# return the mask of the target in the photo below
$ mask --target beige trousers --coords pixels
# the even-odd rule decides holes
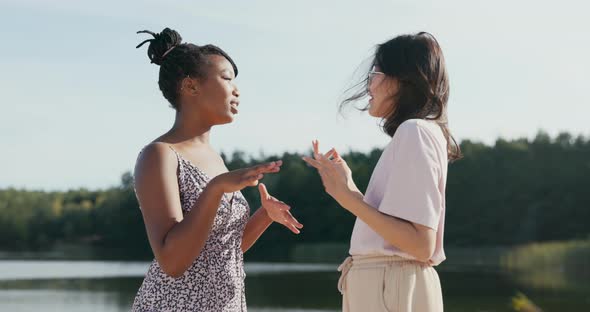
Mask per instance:
[[[410,260],[395,256],[353,256],[346,259],[337,270],[342,272],[337,286],[343,296],[342,307],[343,312],[436,312],[443,311],[442,293],[438,273],[428,264]]]

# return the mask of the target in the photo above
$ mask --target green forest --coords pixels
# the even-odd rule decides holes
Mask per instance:
[[[536,242],[590,239],[590,139],[565,133],[552,137],[540,131],[534,139],[497,140],[493,146],[465,140],[460,144],[465,157],[449,165],[445,235],[445,246],[468,247],[497,246],[512,246]],[[133,179],[131,173],[123,173],[119,187],[102,190],[77,189],[64,192],[51,192],[11,189],[0,190],[0,251],[32,251],[47,250],[58,244],[77,244],[105,250],[117,250],[130,259],[149,259],[151,255],[141,215],[133,190]],[[293,214],[305,227],[300,235],[296,235],[274,223],[246,255],[247,259],[282,260],[296,245],[316,243],[348,243],[355,218],[325,194],[318,175],[300,159],[301,155],[286,153],[282,155],[253,157],[236,152],[232,155],[223,155],[230,170],[281,158],[284,164],[279,174],[265,176],[264,181],[272,195],[291,205]],[[353,176],[361,191],[366,188],[372,171],[381,153],[378,148],[366,153],[350,151],[344,155],[353,172]],[[259,208],[258,191],[254,187],[242,190],[253,211]]]

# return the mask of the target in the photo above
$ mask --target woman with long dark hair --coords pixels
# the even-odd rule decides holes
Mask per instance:
[[[326,191],[344,208],[357,217],[352,234],[348,257],[340,267],[341,275],[338,287],[343,295],[343,311],[443,311],[443,304],[440,282],[434,267],[445,259],[443,242],[445,211],[445,192],[448,161],[460,158],[460,149],[451,135],[447,120],[447,103],[449,95],[449,82],[442,51],[436,39],[430,33],[423,32],[416,34],[399,36],[377,46],[372,68],[363,82],[364,89],[345,100],[343,105],[369,96],[369,104],[364,108],[372,116],[382,119],[382,128],[392,139],[385,148],[374,170],[365,195],[355,186],[351,171],[345,161],[335,149],[321,154],[317,140],[313,142],[314,157],[304,157],[305,161],[318,170]]]

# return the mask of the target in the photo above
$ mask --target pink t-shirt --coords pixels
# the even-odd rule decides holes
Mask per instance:
[[[383,213],[434,229],[436,233],[436,244],[435,251],[430,260],[431,265],[439,265],[445,258],[443,244],[445,205],[445,192],[448,162],[447,153],[447,142],[441,129],[435,122],[419,119],[412,119],[404,122],[398,128],[391,141],[384,150],[372,174],[364,199],[366,203]],[[349,253],[353,255],[395,255],[410,259],[414,257],[400,250],[386,241],[365,223],[357,218],[354,226]]]

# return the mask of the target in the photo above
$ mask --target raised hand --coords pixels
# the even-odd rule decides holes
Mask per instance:
[[[275,222],[282,224],[294,233],[299,235],[300,229],[304,226],[296,220],[290,213],[290,206],[283,202],[270,195],[267,190],[265,185],[261,182],[258,187],[260,195],[262,206],[266,211],[267,215]]]
[[[341,174],[348,178],[352,179],[352,173],[349,167],[344,159],[340,155],[334,147],[323,155],[330,160],[334,164]],[[319,155],[321,154],[319,150],[319,141],[315,139],[312,143],[314,154],[314,159],[319,159]]]
[[[312,142],[314,153],[314,158],[303,157],[303,160],[310,165],[317,169],[325,189],[328,194],[338,201],[341,205],[345,207],[347,201],[353,197],[363,197],[362,193],[359,191],[352,178],[352,174],[350,169],[344,160],[334,148],[326,154],[322,154],[319,150],[319,143],[317,140]]]
[[[259,180],[263,178],[264,174],[280,172],[280,167],[282,164],[281,160],[246,168],[234,170],[219,175],[210,181],[210,185],[219,189],[224,193],[230,193],[242,190],[244,188],[250,186],[256,186]]]

